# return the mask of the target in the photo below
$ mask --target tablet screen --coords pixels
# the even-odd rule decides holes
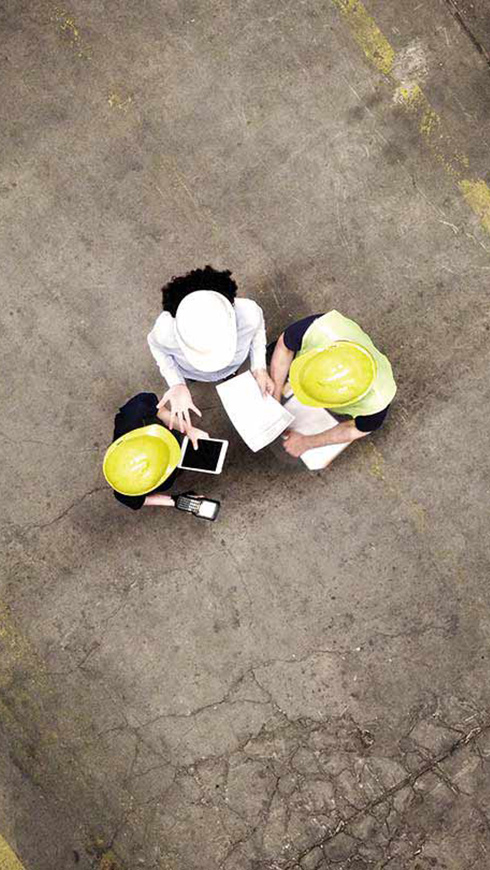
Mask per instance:
[[[218,465],[221,452],[224,446],[223,442],[210,439],[199,439],[198,444],[198,449],[194,450],[192,444],[188,442],[185,452],[181,460],[180,465],[190,469],[210,471],[215,471]]]

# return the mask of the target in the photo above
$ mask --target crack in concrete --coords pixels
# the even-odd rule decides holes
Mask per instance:
[[[488,67],[490,67],[490,54],[476,36],[475,36],[470,27],[466,22],[461,12],[459,11],[457,3],[453,0],[444,0],[451,14],[460,26],[461,28],[469,38],[475,48],[484,59]]]
[[[252,699],[242,698],[238,698],[233,701],[230,697],[240,684],[253,669],[249,669],[234,681],[224,696],[220,699],[201,706],[186,713],[171,713],[161,714],[137,726],[137,730],[142,730],[160,721],[167,719],[190,719],[209,709],[215,709],[227,703],[231,705],[242,704],[250,704],[260,706],[266,706],[271,702],[267,701],[257,701]]]
[[[4,432],[0,430],[0,437],[17,447],[20,444],[35,444],[49,447],[53,447],[58,450],[63,449],[63,451],[70,450],[74,450],[73,444],[68,443],[62,444],[58,442],[47,442],[37,439],[16,439],[9,436]],[[75,451],[80,453],[87,452],[93,452],[101,450],[98,446],[93,446],[91,447],[79,448]]]
[[[394,633],[392,633],[377,631],[372,635],[370,639],[378,637],[389,639],[398,639],[408,637],[408,638],[421,636],[432,631],[442,633],[444,636],[448,631],[448,626],[439,625],[436,623],[428,623],[425,625]]]
[[[189,719],[209,709],[215,709],[227,703],[231,705],[245,703],[260,706],[271,705],[290,722],[296,721],[288,718],[286,714],[277,704],[274,700],[271,693],[261,684],[256,675],[256,671],[270,667],[276,664],[300,664],[317,655],[331,655],[343,657],[348,653],[360,651],[360,647],[354,650],[343,651],[339,650],[319,649],[315,648],[303,656],[287,659],[277,658],[258,663],[252,665],[235,679],[222,698],[208,703],[186,713],[168,713],[160,714],[138,726],[138,730],[144,729],[159,721],[167,719]],[[237,690],[240,684],[250,675],[257,686],[267,697],[267,701],[258,701],[253,699],[243,698],[231,699],[231,695]]]
[[[21,529],[43,529],[53,525],[63,518],[75,507],[84,501],[85,499],[98,492],[104,491],[108,488],[104,486],[100,486],[92,489],[85,493],[73,502],[64,510],[58,515],[48,522],[40,524],[25,524],[20,526]]]
[[[37,444],[45,446],[56,447],[59,449],[60,445],[53,442],[46,442],[36,439],[15,439],[9,436],[1,430],[0,432],[0,437],[17,447],[19,443],[20,444]]]
[[[249,588],[244,578],[242,570],[234,554],[225,546],[223,546],[223,550],[228,556],[234,565],[242,586],[245,592],[248,601],[249,617],[251,624],[252,622],[252,600]]]
[[[484,723],[474,728],[458,740],[447,750],[426,763],[421,769],[406,777],[398,783],[385,791],[378,797],[346,819],[340,821],[333,832],[310,846],[299,855],[295,860],[300,862],[316,848],[321,848],[327,843],[332,841],[339,833],[343,832],[356,820],[371,813],[373,809],[388,801],[405,787],[413,788],[417,781],[427,774],[433,771],[437,772],[438,766],[443,762],[454,755],[460,749],[471,743],[483,734],[490,731],[490,718]],[[284,870],[293,870],[294,865],[288,864]]]
[[[237,850],[241,846],[250,841],[259,829],[262,822],[262,828],[260,840],[263,843],[265,828],[271,809],[275,797],[278,792],[281,777],[275,775],[275,782],[270,796],[265,807],[260,811],[260,818],[254,826],[249,825],[250,829],[248,833],[240,838],[232,844],[224,857],[220,862],[218,866],[219,870],[223,869],[230,858]],[[228,808],[232,808],[227,804]]]
[[[249,667],[233,681],[221,699],[201,706],[187,713],[164,714],[139,725],[134,725],[127,722],[100,733],[107,733],[128,730],[136,739],[134,754],[124,779],[125,787],[129,789],[131,781],[141,775],[135,769],[140,750],[140,743],[147,747],[142,731],[153,723],[163,719],[191,719],[204,711],[226,705],[253,704],[277,711],[281,716],[283,727],[278,721],[278,728],[293,726],[300,728],[309,722],[302,717],[291,719],[279,708],[272,693],[261,684],[256,672],[278,664],[295,665],[300,664],[317,655],[344,657],[352,653],[358,653],[362,647],[351,649],[338,650],[313,648],[303,655],[286,658],[273,658]],[[332,840],[356,821],[369,815],[378,807],[387,802],[406,786],[412,790],[417,781],[431,771],[447,784],[445,774],[437,767],[460,748],[474,741],[490,728],[490,717],[488,721],[465,730],[451,729],[460,735],[450,748],[422,764],[418,771],[406,776],[395,785],[383,791],[383,785],[376,772],[367,767],[382,792],[380,796],[363,806],[354,804],[343,795],[345,812],[335,823],[335,827],[310,846],[288,865],[288,870],[300,866],[298,862],[304,857]],[[256,836],[258,845],[263,841],[272,807],[279,790],[279,784],[283,775],[278,773],[275,764],[269,767],[275,778],[275,785],[265,807],[260,812],[260,819],[253,825],[233,807],[228,807],[248,828],[229,846],[219,866],[223,869],[240,847]],[[159,801],[169,793],[180,776],[191,776],[194,765],[177,766],[152,746],[148,746],[153,754],[162,759],[162,764],[150,765],[150,770],[166,767],[173,772],[172,780],[158,796]],[[258,759],[247,754],[247,746],[257,738],[271,734],[270,719],[258,731],[250,734],[223,756],[211,756],[198,760],[198,765],[210,759],[223,760],[228,756],[242,753],[253,762]],[[112,846],[131,814],[140,806],[151,804],[155,798],[143,801],[132,800],[132,809],[121,815],[110,841]],[[247,697],[247,678],[252,681],[263,694],[263,701]],[[116,609],[107,619],[111,619],[125,605],[130,588],[126,588],[124,597]],[[85,661],[96,649],[88,649],[78,667],[83,667]],[[291,809],[288,797],[284,796],[286,807],[286,819],[290,818]],[[418,712],[417,721],[420,721],[420,713],[430,713],[425,704]],[[297,744],[306,746],[302,735],[297,735]],[[233,697],[236,691],[242,691],[245,697]],[[363,729],[351,720],[354,727],[361,733]],[[423,629],[427,631],[434,629],[434,624]],[[294,750],[287,754],[289,761],[294,754]],[[409,730],[408,736],[416,725],[415,721]],[[458,794],[461,790],[452,788],[453,793]],[[414,634],[412,630],[398,634]],[[329,778],[336,779],[335,774],[328,774]],[[443,722],[438,719],[438,723],[445,727]]]
[[[83,670],[83,667],[90,657],[99,649],[101,645],[99,641],[94,641],[90,646],[87,652],[73,670],[64,673],[70,674],[78,670]]]

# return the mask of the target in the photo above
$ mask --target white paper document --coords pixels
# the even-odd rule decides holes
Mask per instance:
[[[271,396],[263,397],[259,387],[252,373],[250,371],[217,385],[216,389],[227,413],[237,431],[250,449],[256,452],[274,441],[294,420],[293,415]]]
[[[339,422],[325,409],[303,405],[294,396],[286,402],[284,407],[294,416],[290,428],[305,435],[314,435],[334,427]],[[300,458],[310,470],[319,470],[323,468],[347,447],[349,443],[340,443],[313,448],[302,454]]]

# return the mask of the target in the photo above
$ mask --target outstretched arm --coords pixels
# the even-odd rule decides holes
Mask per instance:
[[[284,449],[291,455],[295,457],[299,457],[308,450],[316,447],[320,447],[332,444],[347,444],[364,437],[370,433],[358,430],[354,420],[349,420],[338,424],[330,429],[316,435],[304,435],[296,431],[288,430],[284,437]]]
[[[273,396],[279,401],[281,397],[283,388],[287,380],[290,367],[294,357],[294,351],[289,350],[285,344],[284,339],[284,332],[279,338],[275,347],[271,362],[271,376],[274,382],[274,391]]]
[[[201,416],[200,412],[193,403],[192,397],[179,366],[167,348],[167,331],[169,327],[168,317],[164,313],[157,321],[147,338],[151,352],[158,365],[160,372],[167,382],[169,388],[158,404],[158,408],[162,409],[166,404],[170,404],[170,413],[169,422],[163,420],[168,427],[173,429],[176,418],[181,433],[185,431],[184,424],[190,428],[192,425],[190,415],[190,409]]]
[[[273,383],[267,372],[266,359],[266,336],[264,318],[262,310],[257,304],[258,316],[258,320],[257,325],[250,349],[250,360],[252,373],[257,382],[264,397],[273,392]]]

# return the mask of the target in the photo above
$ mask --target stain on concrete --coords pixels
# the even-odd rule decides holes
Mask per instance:
[[[472,181],[463,177],[470,167],[468,158],[460,149],[446,129],[440,116],[432,107],[420,84],[427,77],[427,63],[420,43],[415,43],[404,49],[397,55],[361,2],[357,0],[333,0],[352,32],[354,38],[371,64],[388,78],[394,88],[393,103],[403,105],[417,121],[422,140],[430,149],[436,160],[455,181],[463,192],[465,200],[480,220],[482,227],[490,233],[490,226],[484,201],[490,201],[490,189],[483,180]]]
[[[110,107],[117,109],[124,112],[127,112],[133,101],[132,95],[124,92],[118,91],[114,91],[109,94],[107,101]]]
[[[421,85],[426,80],[428,73],[428,60],[426,46],[418,39],[398,51],[395,56],[392,67],[393,76],[400,82],[400,87],[409,87],[415,84]]]
[[[104,853],[100,859],[98,866],[98,870],[123,870],[122,866],[112,851]]]
[[[76,54],[79,58],[88,60],[92,57],[92,52],[91,48],[82,37],[80,27],[73,15],[69,13],[61,8],[57,7],[52,11],[51,20],[56,24],[58,32],[63,40]]]

